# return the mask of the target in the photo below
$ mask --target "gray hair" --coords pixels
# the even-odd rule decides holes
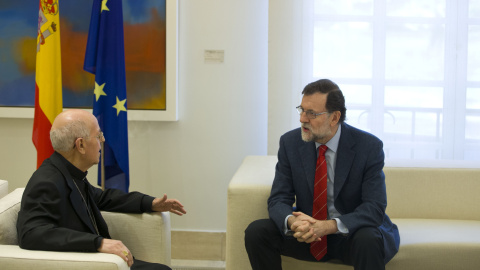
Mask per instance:
[[[67,152],[73,148],[75,140],[78,138],[85,138],[89,137],[90,133],[85,122],[77,119],[70,121],[62,127],[57,129],[52,129],[50,132],[50,138],[52,146],[55,151],[63,152]]]

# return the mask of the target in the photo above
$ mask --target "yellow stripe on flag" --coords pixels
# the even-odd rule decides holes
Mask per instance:
[[[60,37],[60,26],[58,0],[52,0],[53,4],[46,5],[43,0],[40,0],[39,17],[39,31],[37,37],[36,75],[36,80],[39,90],[39,106],[51,123],[53,123],[54,119],[62,110],[62,87]]]
[[[41,165],[43,161],[51,155],[54,151],[49,136],[50,129],[55,118],[62,110],[63,105],[62,98],[61,54],[60,47],[60,25],[58,0],[40,0],[38,18],[36,69],[36,82],[35,111],[32,136],[32,140],[37,150],[37,168]]]

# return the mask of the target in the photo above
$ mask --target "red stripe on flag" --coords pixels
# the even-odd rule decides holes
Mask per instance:
[[[49,134],[52,124],[46,116],[42,110],[39,104],[38,98],[39,94],[39,89],[36,83],[35,104],[35,110],[33,127],[32,140],[37,150],[37,169],[42,164],[44,160],[48,158],[54,151],[51,143]]]

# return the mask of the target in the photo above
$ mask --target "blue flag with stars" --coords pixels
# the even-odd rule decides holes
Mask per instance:
[[[114,188],[128,192],[129,184],[129,166],[126,88],[124,42],[122,0],[94,0],[93,5],[86,52],[84,66],[84,70],[95,74],[95,80],[93,113],[97,118],[105,137],[104,150],[105,188]],[[98,181],[101,185],[101,173],[102,167],[99,163],[98,172]]]

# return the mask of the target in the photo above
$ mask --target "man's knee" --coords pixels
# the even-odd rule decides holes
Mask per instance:
[[[353,243],[356,247],[361,249],[365,248],[372,249],[378,249],[379,251],[383,251],[384,247],[383,246],[383,237],[379,229],[374,227],[366,227],[360,229],[356,232],[354,237],[353,239]]]
[[[385,255],[383,237],[379,229],[374,227],[366,227],[360,229],[356,231],[350,240],[350,245],[348,249],[348,253],[344,258],[344,260],[347,264],[354,265],[356,269],[384,269],[385,265],[384,263]]]
[[[131,268],[133,270],[172,270],[169,266],[161,264],[156,263],[152,263],[134,259],[134,263]]]
[[[253,222],[249,224],[245,231],[245,242],[246,244],[253,241],[253,242],[257,241],[268,234],[268,230],[272,229],[271,228],[270,224],[268,224],[272,222],[268,219],[262,219],[254,221]]]

